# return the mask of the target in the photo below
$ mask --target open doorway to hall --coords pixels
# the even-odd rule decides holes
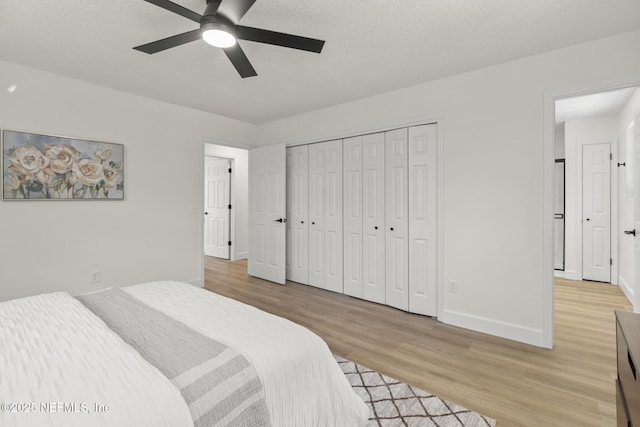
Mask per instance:
[[[636,139],[637,119],[640,115],[640,90],[637,86],[559,99],[555,100],[554,237],[554,274],[556,278],[602,282],[619,285],[629,300],[633,302],[637,279],[636,272],[638,268],[635,239],[631,232],[635,228],[636,204],[634,150]]]
[[[225,260],[237,260],[248,257],[248,149],[206,142],[204,143],[203,170],[204,191],[203,198],[203,257],[212,256]]]

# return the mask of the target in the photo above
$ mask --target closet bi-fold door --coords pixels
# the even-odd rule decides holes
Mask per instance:
[[[363,191],[363,178],[362,135],[344,140],[343,144],[344,182],[344,293],[358,298],[363,298]]]
[[[325,199],[324,195],[325,189],[325,143],[317,143],[308,145],[309,171],[309,185],[308,189],[309,205],[309,273],[308,284],[318,287],[324,288],[325,263],[324,224]]]
[[[343,180],[343,168],[342,164],[343,156],[342,140],[323,142],[325,149],[325,163],[324,224],[324,252],[325,267],[324,288],[339,293],[343,293]]]
[[[408,213],[409,227],[409,312],[432,316],[437,316],[437,255],[436,251],[437,221],[437,125],[432,125],[409,127],[408,158],[408,171],[409,209]]]
[[[286,267],[287,279],[300,283],[308,284],[309,273],[308,268],[309,252],[308,209],[309,205],[308,178],[308,145],[287,148],[287,263]]]
[[[309,284],[315,286],[337,292],[343,292],[343,242],[342,182],[342,139],[309,145]]]
[[[386,171],[386,284],[386,304],[403,310],[408,311],[409,292],[408,287],[408,236],[408,162],[407,147],[408,130],[405,128],[385,133]]]
[[[378,303],[384,304],[386,299],[385,280],[385,261],[386,257],[385,248],[385,133],[364,135],[362,145],[362,151],[363,165],[362,169],[363,181],[362,185],[363,193],[362,209],[363,213],[363,247],[362,251],[363,263],[363,273],[362,298]]]

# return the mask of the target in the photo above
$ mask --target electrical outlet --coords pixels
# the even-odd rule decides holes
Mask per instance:
[[[100,271],[92,271],[91,274],[91,278],[90,283],[99,283],[100,281]]]
[[[457,281],[454,279],[449,279],[448,284],[448,292],[452,293],[456,293],[457,291]]]

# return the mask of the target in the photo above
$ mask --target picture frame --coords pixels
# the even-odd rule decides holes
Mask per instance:
[[[2,155],[2,201],[28,200],[124,200],[124,145],[76,138],[50,135],[3,129],[0,140],[0,151]]]

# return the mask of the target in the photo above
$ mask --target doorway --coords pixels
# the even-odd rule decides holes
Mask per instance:
[[[640,76],[635,78],[577,88],[560,90],[545,93],[544,184],[544,277],[543,282],[544,304],[544,347],[553,347],[554,277],[563,277],[573,280],[600,280],[619,285],[630,300],[632,296],[640,294],[640,286],[636,277],[630,273],[636,271],[634,242],[625,240],[624,227],[631,228],[633,205],[637,199],[636,195],[622,197],[626,192],[624,164],[628,158],[623,149],[626,139],[628,121],[640,113]],[[556,160],[557,144],[562,144],[565,155],[565,222],[564,271],[557,269],[557,229],[555,212],[557,203]],[[608,226],[611,242],[607,245],[607,228],[594,223],[593,214],[594,208]],[[602,276],[591,276],[590,265],[596,264],[604,272]],[[588,251],[590,238],[594,244],[590,246],[602,248],[600,252]],[[562,126],[562,137],[558,139],[558,126]],[[636,311],[640,310],[640,304],[634,303]],[[605,169],[596,170],[597,163]],[[610,175],[607,183],[607,167]],[[606,192],[609,188],[609,203]]]
[[[204,200],[205,211],[204,238],[204,255],[230,260],[231,244],[230,235],[231,227],[230,222],[232,205],[231,200],[231,183],[232,163],[231,159],[209,156],[205,156],[205,181],[204,185],[205,189]]]

